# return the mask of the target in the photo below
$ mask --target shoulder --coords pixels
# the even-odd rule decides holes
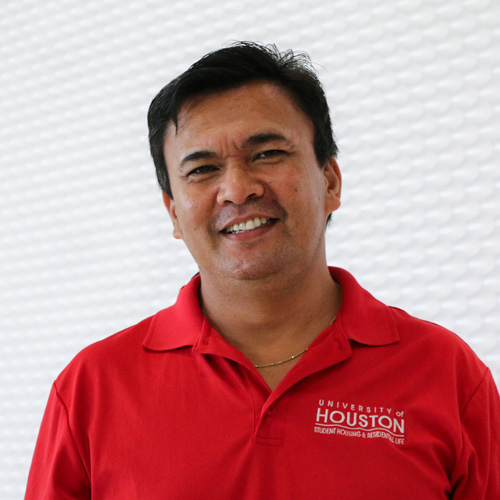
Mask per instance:
[[[481,383],[487,373],[488,369],[471,348],[461,337],[447,329],[434,323],[413,317],[404,311],[394,307],[388,307],[395,322],[400,338],[400,348],[404,351],[409,363],[415,365],[423,378],[435,384],[449,381],[458,391],[464,394],[472,394]]]
[[[476,355],[466,342],[457,334],[435,323],[414,317],[401,309],[391,306],[387,306],[396,325],[402,342],[409,342],[426,345],[428,350],[446,350],[441,354],[454,354],[466,356],[479,361]]]
[[[114,372],[132,368],[134,364],[139,363],[143,351],[142,344],[146,335],[155,316],[151,316],[134,325],[116,333],[102,340],[96,342],[86,347],[75,356],[57,378],[55,384],[59,391],[63,392],[67,388],[79,384],[84,380],[89,382],[99,380]]]

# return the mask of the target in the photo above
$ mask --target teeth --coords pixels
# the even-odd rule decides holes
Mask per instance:
[[[268,223],[270,219],[262,217],[257,217],[247,221],[235,224],[229,227],[224,231],[227,233],[238,233],[248,231],[259,227]]]

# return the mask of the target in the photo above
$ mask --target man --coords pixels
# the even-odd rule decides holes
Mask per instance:
[[[345,271],[326,266],[324,231],[331,213],[340,207],[341,180],[326,100],[320,84],[305,58],[247,42],[206,55],[163,89],[153,101],[149,113],[150,145],[165,203],[173,223],[175,236],[186,243],[200,271],[181,291],[176,305],[82,351],[56,380],[43,421],[28,484],[26,499],[332,499],[498,499],[500,494],[499,396],[489,371],[460,339],[443,329],[378,302]]]

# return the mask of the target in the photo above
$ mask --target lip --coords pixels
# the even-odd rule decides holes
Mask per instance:
[[[229,233],[224,233],[224,231],[235,224],[238,224],[252,219],[259,218],[263,218],[270,219],[276,221],[278,220],[278,218],[269,214],[261,213],[251,213],[244,215],[233,218],[228,221],[224,223],[219,232],[226,234],[231,234]],[[253,230],[254,231],[261,228],[260,227]],[[244,233],[239,233],[242,234]]]
[[[220,232],[221,236],[227,240],[231,240],[235,242],[249,242],[253,240],[259,241],[262,236],[271,231],[275,228],[278,219],[274,218],[266,217],[273,221],[254,229],[242,232],[228,233]]]

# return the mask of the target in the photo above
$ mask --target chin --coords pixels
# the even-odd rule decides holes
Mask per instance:
[[[272,262],[261,262],[254,263],[242,262],[232,265],[228,262],[221,271],[224,275],[232,278],[236,280],[246,280],[251,281],[262,280],[272,276],[278,273],[282,267],[276,261]]]

